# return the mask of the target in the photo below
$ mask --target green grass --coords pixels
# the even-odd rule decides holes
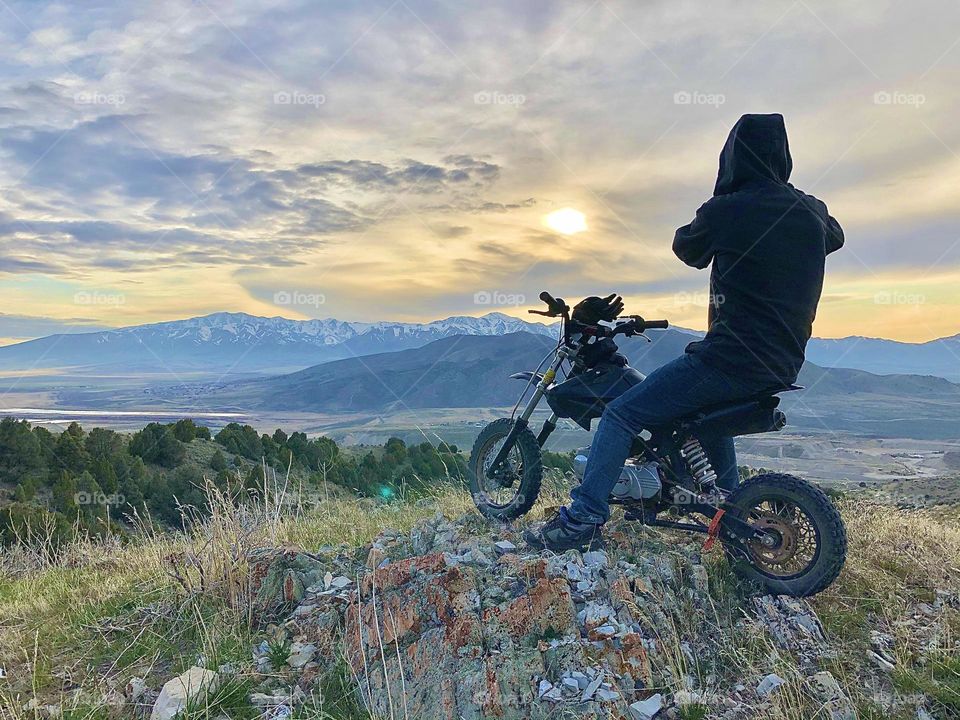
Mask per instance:
[[[710,709],[708,706],[697,703],[692,703],[681,707],[679,711],[679,716],[680,720],[705,720],[709,717]]]
[[[186,708],[178,715],[179,720],[212,720],[225,716],[231,720],[252,720],[260,715],[260,711],[250,703],[248,698],[254,687],[254,682],[251,678],[234,677],[220,683],[218,687],[212,692],[204,694],[188,703]]]
[[[282,668],[285,664],[290,654],[290,644],[285,638],[280,640],[274,639],[267,642],[267,649],[266,656],[273,668],[278,669]]]
[[[145,535],[125,544],[85,540],[65,549],[51,561],[32,566],[20,555],[5,550],[0,556],[0,664],[10,676],[0,681],[0,708],[15,708],[11,720],[33,718],[17,709],[34,697],[41,705],[65,702],[60,673],[69,669],[71,681],[98,698],[108,687],[108,682],[121,688],[132,675],[143,676],[154,689],[203,658],[208,668],[227,662],[250,665],[250,650],[262,629],[250,625],[242,591],[247,550],[259,546],[299,545],[308,548],[338,544],[363,545],[388,526],[404,531],[440,510],[453,517],[470,509],[470,496],[447,489],[431,504],[397,503],[372,506],[336,498],[295,519],[284,515],[272,498],[246,513],[238,513],[214,496],[214,517],[187,537]],[[99,718],[102,709],[94,703],[69,710],[78,718]],[[278,650],[275,664],[284,664],[287,655]]]
[[[332,667],[320,678],[317,693],[306,703],[295,710],[293,720],[371,720],[370,715],[361,706],[357,699],[355,691],[356,683],[345,663],[341,661]]]
[[[95,705],[86,705],[88,706],[67,707],[63,708],[61,716],[62,720],[110,720],[111,715],[109,710],[103,706]]]
[[[929,658],[925,667],[914,666],[897,670],[893,677],[895,686],[903,693],[921,693],[928,696],[934,701],[936,709],[950,717],[960,717],[960,655],[938,655]]]

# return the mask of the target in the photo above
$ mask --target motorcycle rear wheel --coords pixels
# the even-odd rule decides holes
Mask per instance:
[[[540,490],[543,472],[541,450],[536,437],[529,428],[522,428],[504,464],[504,469],[498,479],[488,477],[487,472],[515,422],[509,418],[501,418],[487,425],[478,436],[471,451],[468,476],[471,494],[478,509],[484,516],[501,521],[510,521],[527,513],[536,501]]]
[[[763,530],[773,539],[769,546],[757,541],[740,542],[729,539],[723,539],[724,549],[735,571],[743,577],[760,582],[772,593],[800,597],[813,595],[827,588],[838,576],[845,562],[847,550],[847,535],[841,516],[828,497],[817,487],[795,476],[778,473],[763,473],[747,480],[726,499],[739,518]]]

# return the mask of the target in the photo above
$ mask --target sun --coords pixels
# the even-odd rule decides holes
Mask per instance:
[[[587,226],[584,214],[576,209],[567,207],[555,211],[545,216],[545,221],[548,227],[562,234],[568,235],[578,233],[587,230]]]

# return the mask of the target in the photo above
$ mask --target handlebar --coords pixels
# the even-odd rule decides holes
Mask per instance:
[[[619,334],[623,334],[629,336],[641,334],[648,329],[666,329],[670,326],[667,320],[646,320],[638,315],[633,315],[628,321],[620,323],[611,328],[603,325],[578,325],[574,331],[587,335],[598,337],[612,337]],[[547,310],[528,310],[529,313],[550,317],[564,317],[565,338],[569,338],[570,329],[568,325],[575,324],[571,321],[569,316],[570,308],[562,298],[554,298],[548,291],[542,291],[538,297],[547,305]]]
[[[545,291],[540,293],[539,298],[548,305],[547,311],[528,310],[528,313],[541,315],[549,317],[562,317],[566,318],[570,309],[568,305],[564,302],[562,298],[555,298],[549,293]]]
[[[630,336],[641,334],[650,329],[666,329],[670,326],[667,320],[646,320],[640,316],[632,316],[629,320],[610,327],[602,325],[584,326],[575,330],[585,335],[602,338],[607,337],[613,337],[620,334]]]

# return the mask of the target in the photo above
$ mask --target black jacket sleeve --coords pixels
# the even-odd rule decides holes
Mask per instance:
[[[843,231],[837,220],[828,214],[827,219],[825,246],[825,251],[827,255],[839,249],[843,246],[845,240]]]
[[[708,202],[699,208],[693,221],[687,225],[677,229],[673,243],[673,250],[676,256],[686,264],[699,269],[703,269],[709,265],[716,251],[708,219]]]

